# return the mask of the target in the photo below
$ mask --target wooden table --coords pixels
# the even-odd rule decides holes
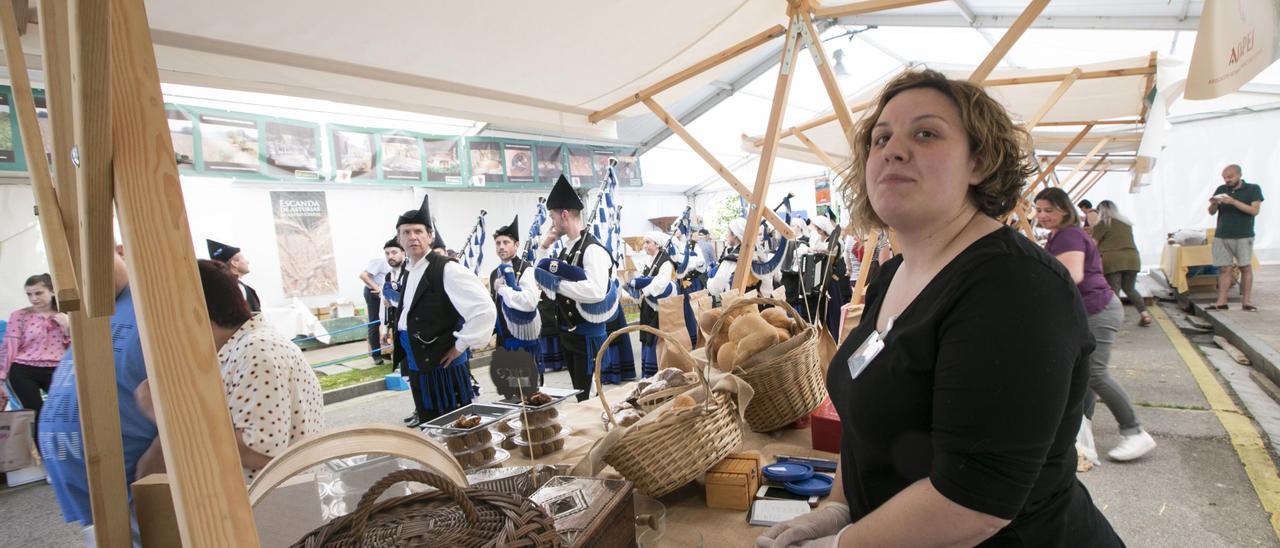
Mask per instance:
[[[1216,288],[1216,277],[1206,276],[1199,276],[1188,279],[1187,274],[1189,268],[1195,266],[1209,266],[1213,265],[1212,252],[1212,230],[1209,239],[1205,245],[1185,246],[1171,243],[1166,245],[1162,253],[1161,267],[1171,285],[1178,294],[1186,293],[1193,288]],[[1260,267],[1255,253],[1252,260],[1251,264],[1255,270]]]

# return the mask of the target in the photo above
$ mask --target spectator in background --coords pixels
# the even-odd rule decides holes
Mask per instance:
[[[1104,275],[1113,292],[1119,296],[1121,289],[1140,315],[1139,325],[1145,327],[1152,323],[1152,317],[1146,307],[1142,296],[1136,288],[1136,276],[1141,267],[1140,257],[1133,237],[1132,222],[1120,213],[1116,205],[1111,200],[1103,200],[1097,206],[1098,223],[1092,227],[1091,235],[1096,243],[1101,257]]]
[[[93,524],[81,428],[76,376],[72,353],[68,351],[54,373],[51,387],[41,415],[38,445],[51,484],[66,521],[78,521],[85,527],[86,539],[93,540]],[[123,259],[123,248],[117,245],[113,268],[116,297],[113,315],[110,320],[111,335],[126,482],[131,483],[134,478],[138,461],[157,436],[155,424],[144,415],[133,396],[134,391],[147,377],[136,317],[130,291],[128,272]],[[114,504],[125,504],[127,501],[110,501]]]
[[[222,262],[230,267],[230,271],[237,279],[242,295],[247,302],[251,313],[261,313],[261,303],[256,291],[242,281],[243,276],[250,274],[249,261],[238,247],[207,239],[206,241],[210,258]]]
[[[1209,200],[1208,213],[1217,216],[1217,228],[1212,243],[1213,265],[1219,268],[1217,301],[1207,309],[1212,310],[1228,310],[1227,295],[1232,279],[1231,266],[1235,266],[1241,272],[1242,309],[1248,311],[1257,311],[1257,307],[1252,304],[1252,290],[1253,274],[1251,266],[1254,238],[1254,220],[1260,212],[1261,203],[1264,199],[1260,185],[1244,182],[1240,165],[1231,164],[1222,171],[1224,184],[1217,187]]]
[[[0,410],[7,408],[8,396],[2,385],[7,379],[21,406],[35,411],[37,416],[35,431],[38,437],[38,419],[43,403],[41,391],[49,392],[56,367],[70,345],[68,316],[58,311],[50,274],[31,275],[23,285],[31,306],[12,312],[6,328],[0,360]]]
[[[1097,400],[1100,396],[1119,424],[1122,442],[1107,455],[1115,461],[1127,461],[1139,458],[1156,447],[1156,442],[1141,426],[1129,397],[1122,387],[1108,372],[1111,349],[1123,318],[1122,306],[1103,276],[1100,254],[1095,243],[1080,227],[1080,222],[1066,192],[1055,187],[1040,191],[1035,198],[1036,214],[1039,225],[1053,231],[1044,249],[1063,263],[1076,285],[1088,316],[1088,326],[1096,345],[1089,359],[1089,385],[1091,390],[1086,393],[1084,409],[1085,425],[1091,429],[1091,421]]]
[[[246,483],[252,481],[259,470],[268,462],[302,437],[319,433],[321,429],[322,396],[318,380],[297,346],[270,328],[260,316],[252,315],[238,287],[237,279],[227,266],[214,261],[200,260],[198,264],[215,347],[218,357],[227,405],[234,429]],[[139,461],[137,477],[164,471],[163,450],[158,437]],[[140,408],[154,421],[148,384],[144,380],[131,398],[136,398]]]
[[[382,296],[383,285],[393,268],[398,268],[403,260],[403,250],[393,238],[384,245],[384,256],[371,259],[364,270],[358,275],[364,286],[363,294],[365,299],[368,322],[367,337],[373,364],[380,365],[384,363],[381,350],[382,346],[381,328]]]
[[[1086,231],[1090,231],[1097,223],[1099,219],[1098,214],[1090,200],[1082,200],[1077,203],[1077,206],[1081,211],[1083,222],[1083,227]]]

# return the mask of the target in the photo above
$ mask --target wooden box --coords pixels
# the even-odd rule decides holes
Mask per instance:
[[[734,453],[729,455],[706,472],[706,502],[708,507],[748,511],[760,485],[761,474],[759,456],[754,453]]]
[[[636,547],[635,511],[633,499],[633,487],[630,481],[564,476],[553,478],[532,494],[529,498],[543,507],[554,519],[557,532],[564,547]]]

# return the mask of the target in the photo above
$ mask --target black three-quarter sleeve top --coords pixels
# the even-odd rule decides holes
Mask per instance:
[[[887,289],[902,261],[900,256],[886,263],[869,287],[862,321],[840,348],[828,369],[828,390],[842,421],[841,464],[844,491],[855,523],[916,481],[927,477],[942,495],[963,507],[1012,521],[983,546],[1112,546],[1123,545],[1075,475],[1076,457],[1074,442],[1081,423],[1084,393],[1088,388],[1088,357],[1094,347],[1081,297],[1064,266],[1038,246],[1006,227],[980,238],[944,267],[894,322],[885,337],[885,348],[853,379],[848,363],[851,355],[872,334]]]

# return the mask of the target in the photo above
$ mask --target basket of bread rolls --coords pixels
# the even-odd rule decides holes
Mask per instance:
[[[729,386],[733,389],[713,389],[705,369],[695,368],[696,385],[683,391],[655,408],[646,409],[643,419],[623,426],[605,398],[600,374],[606,350],[615,338],[637,331],[652,333],[667,343],[667,352],[689,353],[674,338],[656,329],[642,325],[632,325],[612,333],[601,347],[596,357],[594,380],[610,431],[593,449],[593,454],[599,449],[603,454],[599,459],[635,485],[639,492],[652,497],[660,497],[694,480],[738,447],[742,439],[742,417],[738,402],[750,403],[750,388],[743,382],[725,374],[717,385]],[[723,382],[726,378],[736,382]]]
[[[819,362],[817,342],[818,329],[806,321],[785,301],[768,298],[740,298],[723,308],[706,311],[699,320],[700,325],[709,325],[707,357],[712,367],[722,372],[733,373],[748,383],[754,390],[754,396],[745,412],[745,418],[752,431],[769,432],[797,421],[819,406],[826,396],[824,369]],[[759,305],[769,305],[762,311]]]

